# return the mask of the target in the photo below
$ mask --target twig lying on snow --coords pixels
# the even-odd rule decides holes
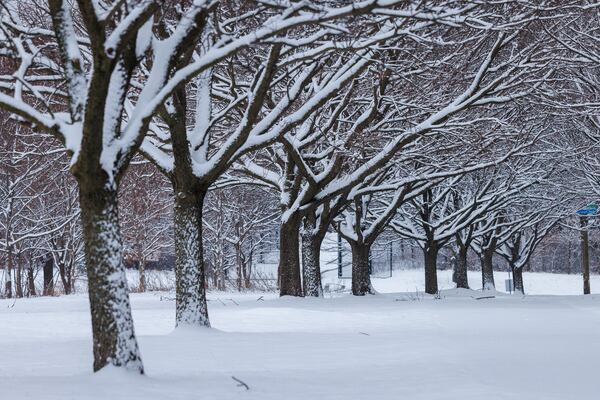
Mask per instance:
[[[243,387],[247,390],[249,390],[250,389],[248,385],[246,383],[239,379],[234,376],[231,376],[232,379],[238,383],[237,387]]]
[[[370,334],[363,332],[359,332],[359,334],[366,335],[366,336],[370,336]]]
[[[260,296],[256,301],[264,301],[264,296]]]
[[[235,304],[235,305],[239,305],[239,303],[238,303],[234,300],[230,298],[231,299],[227,299],[229,300]]]
[[[495,298],[495,296],[485,296],[481,297],[472,297],[476,300],[487,299]]]

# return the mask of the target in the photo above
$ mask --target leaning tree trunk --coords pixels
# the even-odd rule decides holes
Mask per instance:
[[[514,288],[515,293],[526,294],[524,293],[523,274],[523,267],[519,268],[515,268],[511,266],[513,278],[513,282]]]
[[[424,254],[425,274],[425,292],[429,294],[435,294],[438,292],[437,271],[437,260],[439,248],[435,242],[426,242],[423,250]]]
[[[370,277],[369,265],[370,245],[363,243],[351,241],[352,259],[352,294],[356,296],[363,296],[367,294],[373,294],[374,292],[371,282]]]
[[[202,191],[190,192],[179,191],[176,195],[174,213],[174,219],[176,287],[176,326],[189,325],[210,327],[207,306],[205,287],[202,235],[202,217],[204,197],[206,193]]]
[[[494,250],[487,249],[483,250],[483,254],[481,256],[482,283],[483,290],[495,290],[495,286],[493,270],[493,258]]]
[[[468,281],[467,268],[467,257],[468,247],[462,246],[458,247],[457,255],[455,271],[454,275],[457,288],[469,289]]]
[[[280,238],[279,275],[280,295],[303,296],[302,288],[301,277],[299,242],[300,216],[292,215],[286,221],[282,221],[280,229]]]
[[[304,295],[312,297],[323,297],[323,292],[321,280],[320,261],[320,251],[323,238],[322,235],[316,234],[311,229],[303,232],[301,236],[302,246],[302,261],[303,281]]]
[[[88,291],[90,304],[93,335],[94,368],[95,372],[107,365],[122,367],[143,373],[143,367],[134,330],[123,258],[122,239],[118,217],[117,190],[113,185],[97,181],[93,182],[80,182],[80,203],[88,281]]]

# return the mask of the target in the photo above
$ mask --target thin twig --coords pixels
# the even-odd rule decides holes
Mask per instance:
[[[249,390],[250,389],[248,385],[246,383],[239,379],[234,376],[231,376],[232,379],[238,383],[237,387],[243,387],[247,390]]]

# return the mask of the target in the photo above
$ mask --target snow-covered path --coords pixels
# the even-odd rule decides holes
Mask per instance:
[[[76,296],[0,301],[0,399],[289,399],[547,399],[594,398],[598,393],[596,361],[600,355],[600,296],[532,296],[522,297],[499,295],[495,298],[476,300],[479,291],[446,291],[441,300],[417,296],[413,293],[376,295],[363,298],[342,297],[327,299],[275,299],[271,294],[258,301],[259,295],[211,294],[210,310],[215,330],[184,330],[173,333],[173,302],[161,294],[132,294],[135,321],[147,374],[140,377],[116,371],[105,371],[94,376],[91,372],[91,346],[86,296]],[[238,386],[232,375],[248,384],[250,391]]]

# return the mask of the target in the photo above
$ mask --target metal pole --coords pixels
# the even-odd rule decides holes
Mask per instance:
[[[389,258],[390,271],[389,276],[392,277],[393,265],[393,242],[391,241],[390,240]]]
[[[340,233],[338,233],[338,278],[341,278],[343,275],[343,269],[342,250],[342,238]]]
[[[589,241],[587,225],[587,217],[580,217],[581,231],[581,245],[582,261],[583,283],[583,290],[584,294],[590,294],[590,276],[589,253]]]

